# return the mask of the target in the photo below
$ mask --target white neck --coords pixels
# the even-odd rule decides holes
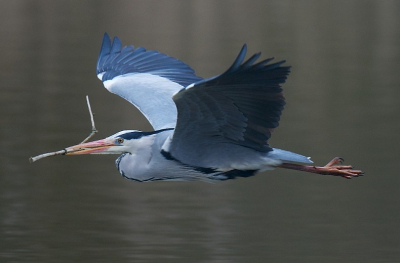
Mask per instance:
[[[132,141],[128,151],[128,153],[117,159],[117,165],[119,170],[127,176],[130,174],[135,174],[139,175],[146,172],[149,168],[150,162],[153,156],[152,152],[155,135],[145,136],[138,140]]]

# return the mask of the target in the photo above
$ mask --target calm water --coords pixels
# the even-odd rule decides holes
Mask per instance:
[[[398,262],[400,258],[399,163],[400,99],[400,30],[400,1],[155,1],[17,1],[0,1],[1,60],[0,119],[0,262],[318,262]],[[90,122],[84,95],[90,95],[100,139],[123,129],[151,130],[149,124],[133,106],[105,90],[95,76],[95,64],[104,31],[119,36],[124,43],[158,50],[185,61],[205,78],[220,73],[230,65],[244,42],[248,44],[250,53],[262,51],[264,57],[275,56],[293,66],[289,81],[284,85],[287,104],[280,126],[271,139],[271,145],[311,156],[321,166],[335,156],[342,156],[350,163],[366,171],[366,177],[348,180],[282,170],[270,171],[251,178],[212,184],[197,182],[163,182],[144,184],[131,182],[122,178],[114,167],[114,156],[53,157],[29,165],[28,156],[60,149],[80,141],[90,132]]]

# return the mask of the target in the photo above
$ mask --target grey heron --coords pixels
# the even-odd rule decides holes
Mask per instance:
[[[320,174],[339,176],[347,178],[357,177],[363,174],[361,170],[355,170],[350,166],[341,164],[342,158],[335,158],[325,166],[313,166],[310,158],[299,154],[271,147],[268,143],[271,133],[278,125],[285,102],[281,86],[285,82],[290,70],[290,66],[283,66],[285,61],[272,63],[273,57],[256,63],[262,53],[255,54],[245,61],[247,48],[245,44],[230,68],[221,74],[207,79],[202,79],[184,62],[156,51],[147,51],[144,47],[122,46],[121,41],[116,36],[112,41],[105,32],[97,63],[97,75],[108,91],[120,96],[136,106],[152,125],[155,131],[145,132],[134,130],[124,130],[101,140],[84,143],[66,148],[66,155],[93,154],[120,154],[116,161],[116,166],[124,178],[142,182],[161,180],[224,180],[252,176],[258,172],[278,168],[292,169]]]

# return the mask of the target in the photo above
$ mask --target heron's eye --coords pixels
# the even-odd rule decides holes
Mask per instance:
[[[124,141],[124,139],[122,138],[117,138],[117,142],[120,144],[122,144]]]

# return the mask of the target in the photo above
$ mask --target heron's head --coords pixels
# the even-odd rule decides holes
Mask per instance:
[[[99,140],[80,144],[66,148],[67,152],[66,155],[96,154],[114,154],[131,153],[135,153],[139,149],[145,147],[150,147],[153,142],[154,132],[143,132],[135,130],[126,130],[117,133],[108,137],[104,139]]]

